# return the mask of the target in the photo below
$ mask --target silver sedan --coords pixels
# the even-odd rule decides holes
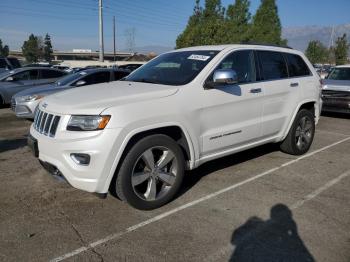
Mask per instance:
[[[68,75],[56,81],[55,83],[32,88],[18,93],[12,97],[11,104],[11,109],[15,112],[17,117],[22,118],[33,119],[35,110],[38,105],[43,98],[43,97],[59,92],[72,88],[77,87],[101,83],[119,80],[120,79],[128,75],[131,71],[119,69],[88,69],[80,72]]]
[[[342,66],[338,66],[333,69],[330,73],[327,78],[323,80],[323,84],[322,97],[323,102],[322,111],[329,112],[350,113],[350,65],[344,65]]]

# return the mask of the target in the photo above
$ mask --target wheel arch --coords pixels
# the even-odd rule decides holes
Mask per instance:
[[[115,160],[110,172],[104,184],[103,191],[106,192],[110,189],[111,183],[115,177],[115,174],[119,171],[120,165],[129,149],[139,140],[150,135],[157,134],[162,134],[167,135],[175,140],[179,145],[184,154],[185,160],[188,164],[187,168],[191,169],[194,168],[195,158],[195,153],[193,144],[189,134],[185,128],[181,125],[177,123],[168,123],[160,125],[147,126],[135,129],[128,133],[122,144],[121,148],[118,153]]]
[[[295,110],[294,109],[293,117],[292,117],[282,138],[281,141],[285,139],[295,119],[297,114],[301,109],[305,109],[310,110],[313,114],[315,118],[315,122],[317,123],[318,119],[317,114],[317,110],[316,106],[317,102],[316,100],[311,100],[305,100],[299,103]]]

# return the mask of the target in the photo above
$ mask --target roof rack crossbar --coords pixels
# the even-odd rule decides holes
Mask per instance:
[[[251,41],[246,42],[242,41],[244,42],[240,42],[240,44],[249,45],[267,46],[275,47],[279,47],[284,48],[293,49],[292,47],[285,45],[280,45],[267,43],[255,42],[249,42]]]

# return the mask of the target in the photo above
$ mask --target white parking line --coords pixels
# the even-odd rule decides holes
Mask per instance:
[[[309,201],[316,197],[329,188],[339,182],[346,177],[350,175],[350,170],[347,171],[336,178],[326,183],[326,184],[309,194],[301,200],[297,202],[290,206],[290,209],[294,210],[302,206],[304,203]],[[234,250],[234,246],[232,244],[228,244],[219,249],[214,253],[208,256],[204,261],[209,262],[213,261],[217,261],[225,256],[230,253],[232,254]]]
[[[284,167],[288,166],[308,157],[312,156],[318,153],[328,149],[344,142],[350,140],[350,136],[339,141],[314,151],[287,162],[279,166],[266,171],[243,181],[220,190],[198,199],[163,213],[152,218],[144,221],[138,224],[131,226],[124,230],[120,232],[109,235],[106,237],[91,243],[86,246],[81,247],[73,251],[58,257],[51,260],[52,262],[56,262],[61,261],[79,254],[100,245],[112,240],[117,239],[126,234],[134,231],[145,226],[165,218],[176,213],[180,211],[196,205],[202,202],[210,199],[229,191],[251,182],[255,180],[270,174]]]
[[[339,182],[346,177],[350,175],[350,170],[347,171],[336,178],[330,181],[323,186],[314,191],[305,197],[301,200],[297,202],[291,206],[291,209],[295,209],[301,206],[306,202],[311,200],[332,186]]]

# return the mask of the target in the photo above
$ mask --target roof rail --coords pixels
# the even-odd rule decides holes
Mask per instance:
[[[253,42],[247,41],[248,42],[242,41],[244,42],[240,42],[240,44],[251,45],[265,46],[278,47],[284,48],[293,49],[292,47],[285,45],[281,45],[266,43],[257,42]]]

